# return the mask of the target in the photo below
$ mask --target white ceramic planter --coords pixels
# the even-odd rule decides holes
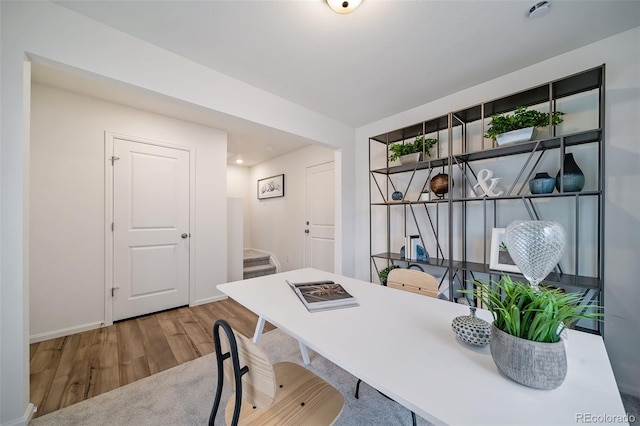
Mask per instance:
[[[420,158],[420,153],[414,153],[410,154],[407,154],[399,157],[399,160],[401,164],[405,164],[414,163],[418,162]]]
[[[532,139],[535,127],[527,127],[529,128],[519,129],[497,135],[496,138],[498,145],[503,145],[513,143],[528,141]]]

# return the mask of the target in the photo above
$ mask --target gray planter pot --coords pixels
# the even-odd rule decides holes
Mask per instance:
[[[546,343],[534,342],[513,336],[499,329],[492,323],[491,330],[490,351],[494,361],[500,370],[507,376],[517,382],[532,388],[547,390],[554,389],[561,385],[567,374],[567,365],[565,347],[562,341],[555,343]]]

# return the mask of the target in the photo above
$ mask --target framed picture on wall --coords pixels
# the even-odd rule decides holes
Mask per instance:
[[[285,195],[284,188],[284,174],[282,174],[257,180],[257,195],[258,199],[265,199],[269,198],[282,197]]]
[[[506,228],[493,228],[491,240],[490,265],[490,269],[495,270],[509,272],[520,273],[521,271],[516,265],[508,251],[506,244]]]

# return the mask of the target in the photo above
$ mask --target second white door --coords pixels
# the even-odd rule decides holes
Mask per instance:
[[[113,138],[113,218],[113,319],[118,320],[184,305],[189,303],[190,208],[189,171],[189,151],[154,145],[126,139]]]
[[[305,191],[305,267],[310,267],[334,273],[335,221],[335,190],[334,163],[330,162],[306,168]]]

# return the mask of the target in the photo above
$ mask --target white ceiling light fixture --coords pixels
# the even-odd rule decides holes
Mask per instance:
[[[243,160],[239,158],[237,160],[236,158],[236,163],[238,164],[242,164],[243,162]]]
[[[338,13],[343,14],[351,13],[352,12],[359,7],[363,0],[326,0],[331,9]]]
[[[541,16],[549,12],[550,8],[550,2],[548,1],[542,1],[537,3],[530,8],[528,12],[528,16],[529,18],[533,18]]]

